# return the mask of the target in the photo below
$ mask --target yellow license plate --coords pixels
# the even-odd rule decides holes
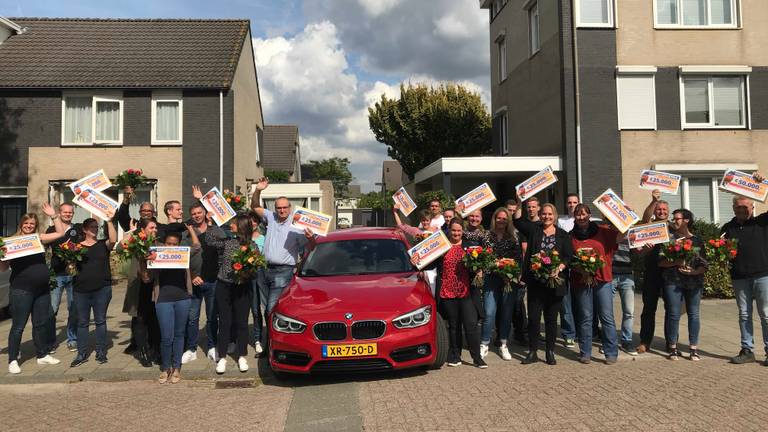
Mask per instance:
[[[368,356],[377,355],[377,343],[369,343],[367,344],[348,344],[326,345],[322,345],[322,358],[349,357]]]

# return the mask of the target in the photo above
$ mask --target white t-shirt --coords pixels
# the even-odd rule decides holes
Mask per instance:
[[[435,227],[433,228],[441,229],[445,223],[445,220],[443,215],[441,214],[436,217],[432,218],[430,222],[430,227]]]
[[[557,226],[567,232],[569,232],[573,229],[575,221],[574,217],[565,215],[567,216],[562,216],[558,217],[558,219]]]

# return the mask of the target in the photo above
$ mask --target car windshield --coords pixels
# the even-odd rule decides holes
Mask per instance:
[[[302,265],[300,272],[300,276],[330,276],[393,273],[400,273],[413,271],[405,244],[401,241],[396,239],[366,239],[362,240],[350,240],[320,243],[311,251]]]

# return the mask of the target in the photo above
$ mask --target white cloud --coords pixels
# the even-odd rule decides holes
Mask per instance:
[[[357,0],[359,4],[363,7],[368,14],[372,16],[378,16],[390,10],[402,2],[402,0]]]

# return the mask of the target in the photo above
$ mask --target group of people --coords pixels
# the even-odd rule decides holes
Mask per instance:
[[[163,208],[165,223],[158,221],[154,206],[148,202],[140,203],[138,220],[130,217],[129,206],[134,196],[132,187],[125,187],[123,201],[109,221],[103,222],[106,239],[99,239],[99,221],[89,218],[79,224],[73,224],[74,206],[68,202],[60,204],[57,211],[47,203],[41,206],[43,212],[53,223],[43,234],[37,214],[29,213],[22,215],[16,235],[38,234],[42,243],[53,250],[68,241],[80,245],[85,252],[81,261],[66,264],[53,252],[49,265],[45,252],[0,262],[0,271],[11,270],[10,311],[12,322],[9,340],[9,373],[20,374],[20,345],[23,331],[31,316],[37,363],[55,365],[61,362],[53,356],[58,348],[55,322],[62,296],[66,292],[69,313],[66,332],[67,349],[77,353],[69,367],[76,367],[88,361],[91,351],[88,339],[91,316],[95,327],[95,361],[107,364],[108,338],[106,316],[112,294],[112,276],[110,268],[110,251],[122,251],[131,236],[154,239],[157,246],[190,246],[191,255],[189,269],[153,269],[147,264],[153,255],[131,257],[124,265],[128,284],[122,310],[131,317],[131,339],[124,352],[131,354],[145,367],[160,366],[159,383],[180,382],[182,365],[197,360],[201,311],[205,304],[207,341],[206,356],[214,362],[217,374],[226,372],[228,354],[232,354],[240,371],[248,371],[247,348],[251,343],[258,358],[262,354],[267,334],[263,329],[263,321],[289,283],[301,255],[314,246],[315,238],[310,230],[300,231],[290,225],[291,203],[287,197],[276,198],[274,212],[261,206],[260,194],[269,184],[266,178],[257,183],[250,211],[236,215],[225,230],[212,223],[207,211],[200,201],[203,195],[198,187],[193,187],[194,202],[189,207],[189,217],[185,220],[181,202],[174,200],[166,202]],[[255,247],[265,257],[266,267],[245,277],[234,277],[232,258],[244,246]],[[249,340],[249,311],[253,316],[253,339]],[[126,233],[124,239],[118,243],[116,224]],[[67,268],[68,264],[76,264],[76,271]]]
[[[512,360],[508,345],[510,334],[529,350],[522,364],[539,362],[540,329],[542,314],[544,322],[545,362],[553,366],[557,362],[554,351],[559,328],[564,345],[569,348],[578,346],[580,363],[591,364],[593,339],[600,339],[599,352],[604,355],[606,364],[615,364],[620,349],[632,357],[650,350],[654,335],[658,300],[663,299],[665,350],[670,361],[684,357],[678,347],[680,319],[684,309],[688,319],[688,360],[700,361],[699,340],[701,328],[700,304],[704,287],[704,274],[708,266],[703,239],[697,233],[692,212],[683,208],[671,211],[659,191],[653,191],[641,223],[667,221],[671,241],[688,241],[697,252],[693,259],[671,260],[663,257],[661,244],[631,250],[627,238],[612,225],[592,216],[589,206],[580,203],[578,194],[567,194],[565,215],[559,216],[555,206],[532,197],[525,201],[511,199],[493,212],[489,230],[482,226],[482,210],[475,210],[462,219],[453,208],[442,210],[439,200],[430,201],[429,208],[419,213],[420,225],[413,227],[401,221],[397,206],[393,212],[397,226],[408,235],[414,236],[442,229],[452,245],[449,251],[424,269],[434,291],[440,313],[448,327],[450,344],[447,365],[461,365],[462,331],[475,367],[485,368],[494,328],[499,355],[505,360]],[[737,365],[755,361],[752,321],[752,303],[756,302],[761,324],[766,355],[763,365],[768,366],[768,212],[755,216],[753,200],[737,195],[733,199],[734,218],[722,227],[722,237],[737,240],[737,255],[729,264],[739,312],[742,351],[730,360]],[[509,289],[504,289],[505,281],[497,274],[484,274],[481,288],[472,285],[476,278],[462,261],[470,246],[490,248],[498,259],[511,258],[522,264],[522,278]],[[561,262],[550,276],[561,278],[564,283],[552,287],[533,274],[530,259],[542,250],[558,252]],[[640,343],[633,346],[634,293],[633,260],[640,260],[644,266]],[[570,266],[575,250],[590,249],[599,255],[605,265],[588,277],[581,268]],[[614,318],[614,299],[617,292],[620,297],[622,315],[619,326]],[[754,173],[756,182],[764,179],[759,173]],[[417,256],[412,263],[420,264]]]

